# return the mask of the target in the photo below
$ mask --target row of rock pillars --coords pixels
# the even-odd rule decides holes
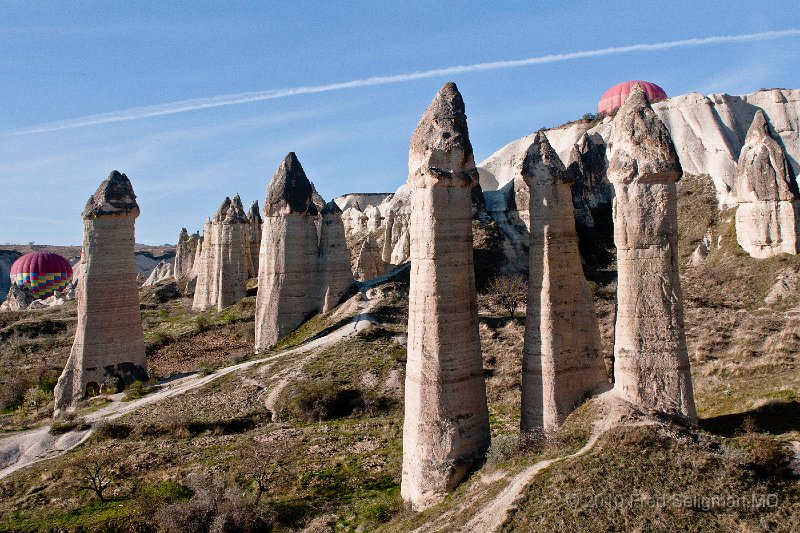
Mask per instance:
[[[472,193],[479,187],[462,97],[452,82],[442,88],[424,114],[410,141],[408,184],[412,190],[411,243],[411,273],[403,446],[402,497],[413,509],[423,509],[437,502],[483,459],[491,441],[480,344],[472,254]],[[615,187],[614,214],[615,240],[618,252],[618,304],[615,345],[615,389],[620,396],[643,409],[665,413],[696,422],[684,328],[677,255],[677,182],[682,172],[670,135],[652,110],[642,89],[634,89],[615,118],[610,145],[608,178]],[[609,387],[600,349],[600,337],[590,290],[583,274],[578,249],[570,187],[571,178],[543,132],[538,133],[527,152],[521,175],[530,190],[530,274],[522,378],[521,431],[554,431],[582,399]]]
[[[256,306],[256,352],[270,348],[314,313],[330,311],[350,291],[353,281],[341,212],[335,202],[329,202],[319,213],[313,201],[314,189],[293,152],[281,164],[268,189],[263,226],[257,203],[245,214],[240,197],[226,198],[214,218],[207,220],[202,238],[181,230],[175,262],[175,277],[180,281],[197,276],[193,307],[198,310],[227,307],[245,297],[247,279],[258,273],[259,288]],[[73,409],[80,399],[96,394],[113,379],[115,388],[148,378],[134,254],[134,222],[140,211],[131,184],[126,176],[114,171],[90,199],[83,213],[84,237],[78,293],[78,324],[72,351],[55,390],[55,415],[60,416]]]

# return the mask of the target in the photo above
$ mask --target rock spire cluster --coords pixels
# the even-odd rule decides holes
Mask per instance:
[[[417,126],[410,143],[408,183],[411,189],[410,255],[411,269],[403,442],[403,465],[401,491],[404,499],[416,510],[428,507],[440,499],[462,479],[475,464],[482,460],[490,442],[487,402],[478,330],[477,307],[472,252],[472,192],[478,181],[462,98],[454,83],[448,83],[436,95]]]
[[[103,384],[112,381],[122,386],[147,378],[147,365],[139,304],[136,263],[134,257],[134,224],[140,210],[128,177],[114,170],[100,186],[88,202],[83,212],[84,234],[81,260],[82,274],[78,282],[78,319],[74,341],[69,358],[54,390],[56,417],[74,409],[76,402],[90,395],[97,394]]]
[[[174,277],[179,281],[192,279],[196,276],[195,265],[198,249],[201,245],[202,239],[198,232],[189,235],[187,229],[183,227],[179,235],[174,263]]]
[[[197,273],[197,283],[194,294],[193,309],[200,311],[215,307],[220,310],[235,303],[245,296],[248,273],[253,271],[249,247],[249,221],[244,211],[240,197],[236,195],[232,200],[226,197],[213,219],[209,219],[205,224],[203,242],[199,263],[196,267]]]
[[[617,313],[615,329],[614,362],[615,388],[623,398],[642,408],[679,416],[697,422],[684,328],[683,303],[678,264],[677,229],[677,198],[676,181],[682,176],[682,169],[668,130],[654,112],[641,88],[634,88],[616,114],[610,139],[608,177],[614,188],[614,239],[617,250],[618,274]]]

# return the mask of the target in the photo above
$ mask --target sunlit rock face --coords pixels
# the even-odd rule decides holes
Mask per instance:
[[[482,459],[490,443],[487,403],[478,330],[477,309],[472,251],[472,194],[478,180],[468,133],[463,101],[455,85],[449,82],[440,90],[419,122],[410,143],[408,184],[411,192],[410,246],[411,270],[403,446],[402,497],[412,508],[423,509],[438,501],[461,480],[474,464]]]
[[[66,365],[54,390],[56,417],[74,409],[76,403],[87,396],[97,394],[102,384],[112,379],[123,386],[137,380],[147,379],[147,365],[140,313],[136,263],[134,253],[134,223],[140,212],[133,189],[127,176],[114,171],[100,186],[88,202],[82,214],[84,231],[81,267],[82,274],[78,282],[78,318],[74,342]]]
[[[347,245],[344,226],[342,220],[342,212],[335,202],[331,201],[322,209],[321,216],[319,257],[321,310],[324,314],[334,308],[350,290],[354,282],[353,275],[350,268],[350,255]]]
[[[194,294],[193,309],[199,311],[215,307],[220,311],[240,300],[246,295],[246,283],[252,268],[249,245],[249,220],[245,214],[241,200],[238,195],[232,200],[226,197],[213,219],[209,219],[205,224],[203,242],[199,263],[196,267],[197,281]]]
[[[798,214],[800,210],[795,177],[782,146],[773,138],[765,114],[758,110],[750,127],[738,161],[737,174],[733,192],[738,205],[735,218],[737,241],[748,254],[756,258],[767,258],[783,253],[795,255],[798,250]]]
[[[617,313],[615,329],[614,362],[615,388],[623,398],[645,409],[684,417],[693,422],[697,421],[684,328],[683,301],[678,267],[676,182],[681,176],[681,166],[669,133],[652,109],[643,91],[639,89],[631,92],[615,117],[609,143],[609,160],[608,177],[615,189],[614,210],[614,240],[617,250],[618,274]]]
[[[288,154],[274,175],[267,191],[259,261],[259,278],[256,308],[255,337],[255,351],[260,352],[273,346],[284,336],[298,327],[303,321],[320,308],[318,275],[319,247],[317,228],[318,209],[313,200],[314,190],[294,152]]]

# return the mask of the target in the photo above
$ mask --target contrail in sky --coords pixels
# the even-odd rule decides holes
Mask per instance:
[[[777,30],[757,33],[696,38],[655,43],[647,43],[547,55],[514,60],[498,61],[456,66],[387,76],[372,77],[336,83],[224,95],[178,101],[90,115],[62,121],[51,122],[16,130],[0,133],[0,137],[7,137],[62,130],[101,124],[142,119],[210,108],[243,104],[307,94],[322,93],[371,86],[392,84],[449,75],[505,69],[594,57],[718,44],[763,41],[792,37],[800,37],[800,29]]]

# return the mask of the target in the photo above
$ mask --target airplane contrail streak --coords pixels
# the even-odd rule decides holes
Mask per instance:
[[[498,61],[456,66],[385,76],[378,76],[328,84],[232,94],[185,100],[89,115],[68,120],[45,123],[21,129],[0,133],[0,137],[9,137],[77,128],[101,124],[142,119],[218,107],[244,104],[307,94],[321,93],[372,86],[392,84],[442,76],[514,68],[594,57],[640,52],[658,51],[684,47],[693,47],[720,44],[763,41],[800,36],[800,29],[783,30],[746,34],[716,36],[605,48],[539,56],[521,59]]]

